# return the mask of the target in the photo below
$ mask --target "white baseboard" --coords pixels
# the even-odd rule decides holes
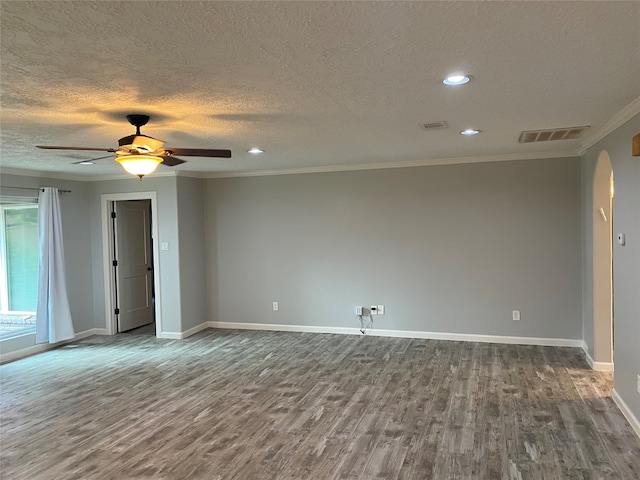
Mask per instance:
[[[361,331],[357,328],[339,327],[308,326],[294,325],[269,324],[257,323],[242,323],[209,321],[208,328],[249,330],[270,331],[297,332],[300,333],[326,333],[354,335],[362,335]],[[368,329],[366,334],[371,334]]]
[[[548,338],[487,335],[397,330],[375,329],[366,329],[366,335],[384,337],[415,338],[442,340],[525,345],[576,347],[582,347],[585,351],[589,364],[594,368],[584,344],[581,340]],[[208,328],[295,332],[302,333],[325,333],[349,335],[362,335],[360,329],[355,327],[338,327],[291,325],[255,323],[242,323],[209,321],[202,323],[183,332],[167,332],[157,333],[156,338],[181,340]],[[54,344],[41,344],[0,355],[0,364],[23,358],[75,341],[94,335],[109,335],[108,329],[96,328],[80,332],[75,335],[74,339]],[[606,366],[606,364],[595,362],[596,366]]]
[[[549,338],[507,336],[451,333],[415,331],[376,329],[366,329],[366,335],[387,337],[416,338],[442,340],[510,344],[572,347],[582,347],[582,340]],[[309,326],[253,323],[243,323],[207,321],[209,328],[260,330],[297,332],[304,333],[328,333],[339,334],[362,335],[359,328],[339,327]]]
[[[157,333],[156,336],[157,338],[168,339],[183,339],[193,335],[199,332],[208,328],[212,328],[210,325],[211,322],[204,322],[183,332],[165,332]]]
[[[614,372],[614,362],[597,362],[593,359],[589,353],[588,348],[584,341],[581,346],[585,354],[585,358],[591,369],[595,371],[607,371]]]
[[[612,397],[614,401],[624,416],[629,422],[634,431],[639,438],[640,436],[640,422],[622,398],[614,388],[613,390]]]
[[[36,344],[32,346],[18,350],[2,354],[0,354],[0,364],[2,364],[30,356],[76,341],[95,335],[106,335],[106,329],[91,329],[76,333],[73,339],[63,341],[52,344],[47,343],[41,344]]]
[[[156,333],[156,338],[163,339],[172,339],[176,340],[184,338],[183,337],[181,332],[159,332],[161,333]]]

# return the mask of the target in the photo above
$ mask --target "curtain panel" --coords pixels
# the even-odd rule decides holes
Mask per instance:
[[[38,222],[39,242],[39,262],[38,295],[36,322],[36,343],[53,343],[74,338],[75,334],[67,295],[62,228],[58,188],[45,187],[40,190],[39,197]]]

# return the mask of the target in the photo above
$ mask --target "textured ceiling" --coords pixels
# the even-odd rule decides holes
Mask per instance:
[[[1,1],[1,23],[1,165],[6,168],[89,176],[121,174],[121,168],[109,158],[87,167],[71,163],[94,155],[90,152],[56,152],[37,150],[34,145],[117,147],[117,139],[135,131],[124,118],[127,113],[148,113],[153,118],[141,131],[175,147],[230,148],[232,159],[191,159],[174,170],[217,173],[328,167],[345,168],[355,164],[422,162],[473,156],[526,156],[576,153],[581,140],[517,144],[520,131],[591,124],[587,134],[594,132],[640,96],[640,2],[213,2]],[[453,72],[466,72],[476,78],[468,85],[450,88],[441,84],[442,77]],[[420,124],[443,120],[450,126],[447,130],[425,131]],[[457,133],[470,126],[484,131],[480,136],[464,137]],[[256,145],[267,151],[259,157],[245,152]]]

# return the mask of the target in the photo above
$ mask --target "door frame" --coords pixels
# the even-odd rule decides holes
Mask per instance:
[[[115,312],[115,281],[111,255],[113,251],[113,239],[111,223],[111,202],[133,200],[151,200],[151,214],[152,218],[151,227],[153,258],[153,264],[155,299],[154,311],[155,309],[156,337],[162,332],[162,313],[161,303],[158,229],[157,212],[157,196],[155,191],[141,192],[106,194],[101,194],[102,237],[104,289],[106,326],[108,335],[113,335],[118,332]]]
[[[611,160],[607,150],[602,150],[598,155],[594,169],[592,184],[592,208],[593,212],[592,233],[592,281],[593,349],[593,366],[594,370],[609,371],[614,371],[614,317],[613,250],[613,222],[615,217],[613,188],[615,179]],[[604,216],[600,210],[604,210]]]

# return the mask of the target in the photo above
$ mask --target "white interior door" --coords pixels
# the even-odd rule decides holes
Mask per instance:
[[[150,200],[114,201],[115,218],[114,222],[116,273],[116,303],[118,322],[118,331],[122,332],[149,324],[154,321],[153,300],[153,270],[151,240]]]

